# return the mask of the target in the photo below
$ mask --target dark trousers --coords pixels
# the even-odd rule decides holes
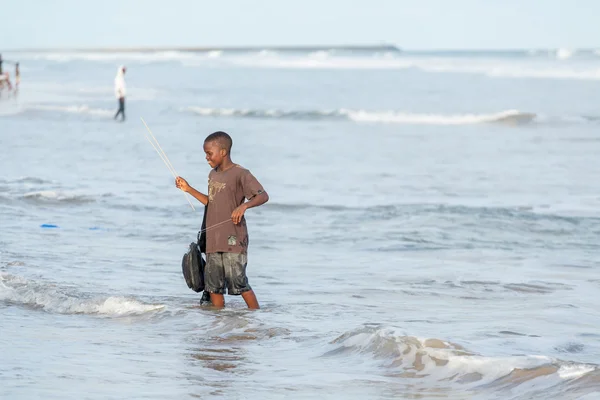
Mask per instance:
[[[117,112],[114,117],[115,120],[121,113],[122,118],[120,119],[123,120],[125,119],[125,101],[124,97],[120,97],[122,98],[119,98],[119,108]]]

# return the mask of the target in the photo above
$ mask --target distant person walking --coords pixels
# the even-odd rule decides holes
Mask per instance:
[[[21,80],[20,69],[20,67],[18,61],[15,65],[15,86],[18,88],[19,85]]]
[[[20,81],[19,63],[16,63],[3,59],[0,53],[0,94],[6,87],[9,92],[13,90],[13,86],[10,79],[10,74],[8,71],[4,71],[3,64],[16,64],[15,74],[16,80],[16,85],[14,93],[15,95]]]
[[[10,76],[9,72],[5,72],[2,74],[0,74],[0,92],[4,89],[4,85],[6,84],[8,88],[9,91],[12,91],[12,85],[10,80]]]
[[[117,74],[115,78],[115,94],[119,102],[119,108],[117,112],[114,117],[115,121],[121,113],[121,121],[125,121],[125,103],[126,87],[124,77],[126,70],[126,66],[120,66],[118,70]]]
[[[8,72],[4,72],[3,69],[3,65],[4,61],[1,54],[0,55],[0,95],[3,90],[5,86],[7,86],[9,91],[13,90],[12,89],[12,86],[10,80],[10,75]]]
[[[10,91],[11,90],[11,86],[10,82],[9,75],[8,73],[4,74],[3,71],[3,65],[4,59],[3,61],[2,56],[0,53],[0,95],[6,83],[7,84]]]
[[[17,63],[19,62],[15,63],[15,80],[14,91],[14,95],[16,95],[18,91],[21,79],[19,63]]]

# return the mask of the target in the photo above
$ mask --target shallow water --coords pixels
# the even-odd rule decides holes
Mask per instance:
[[[593,73],[600,61],[455,56],[301,55],[39,55],[20,55],[23,81],[18,98],[0,98],[0,240],[0,394],[2,398],[145,399],[182,398],[406,398],[591,399],[600,396],[600,314],[597,308],[600,221],[598,169],[600,84]],[[248,273],[263,309],[249,312],[240,297],[226,297],[227,308],[219,311],[199,305],[199,296],[186,287],[180,268],[181,258],[203,221],[200,204],[195,213],[174,186],[172,177],[146,140],[141,116],[147,121],[179,174],[202,190],[209,170],[200,148],[206,134],[226,129],[234,138],[233,160],[250,169],[270,192],[270,203],[247,212],[251,240]],[[111,84],[118,63],[128,64],[127,122],[118,124],[110,119],[116,110]]]

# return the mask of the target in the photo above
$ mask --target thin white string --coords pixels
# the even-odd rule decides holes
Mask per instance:
[[[219,226],[224,224],[227,223],[231,222],[232,224],[232,220],[230,219],[226,220],[225,220],[219,223],[215,224],[211,226],[201,230],[200,233],[205,232]]]
[[[165,164],[175,179],[178,175],[163,149],[162,148],[146,123],[142,117],[141,119],[149,133],[156,143],[155,145],[146,134],[145,136],[146,138],[155,150],[161,159]],[[201,230],[200,233],[205,232],[212,229],[224,224],[232,222],[231,218],[223,221],[213,225]],[[187,196],[185,192],[183,192],[186,199],[194,211],[195,209]]]
[[[145,136],[146,138],[158,154],[174,177],[176,178],[178,174],[176,172],[173,166],[155,137],[146,123],[143,118],[140,118],[148,131],[158,146],[158,149],[146,134]],[[196,210],[193,205],[187,196],[185,192],[182,193],[194,211]]]
[[[166,163],[168,168],[176,175],[177,175],[176,171],[173,166],[172,164],[166,155],[166,154],[155,137],[146,123],[142,117],[141,119],[148,131],[152,138],[155,142],[164,157],[163,161]]]

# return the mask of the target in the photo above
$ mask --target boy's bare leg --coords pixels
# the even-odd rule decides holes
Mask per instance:
[[[222,294],[210,293],[210,297],[212,305],[215,307],[219,308],[223,308],[224,306],[224,295]]]
[[[260,307],[257,299],[255,294],[253,290],[249,290],[242,293],[241,294],[247,305],[249,309],[259,309]]]

